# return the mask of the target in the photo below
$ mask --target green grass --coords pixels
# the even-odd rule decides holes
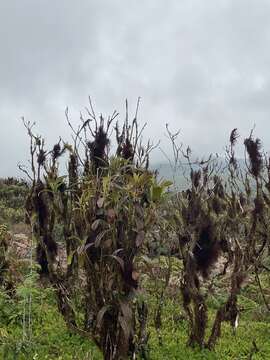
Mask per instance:
[[[151,359],[159,360],[164,359],[176,359],[182,360],[187,359],[194,360],[192,359],[226,360],[247,359],[252,347],[252,343],[255,339],[259,352],[254,354],[252,359],[270,359],[270,324],[261,322],[251,322],[247,320],[240,321],[240,324],[235,336],[233,333],[229,325],[225,323],[222,327],[222,337],[219,341],[214,351],[192,349],[186,346],[187,336],[188,332],[186,323],[174,324],[168,321],[164,321],[162,332],[162,346],[159,345],[158,338],[154,329],[151,329],[150,346],[151,350]]]
[[[0,300],[0,359],[7,360],[53,359],[72,360],[98,360],[103,358],[94,345],[89,341],[69,332],[58,312],[52,291],[35,288],[32,292],[33,300],[32,313],[32,335],[30,340],[23,340],[23,328],[22,324],[24,307],[24,291],[19,291],[19,295],[16,301],[1,293]],[[156,360],[171,359],[186,359],[233,360],[248,359],[254,340],[260,352],[253,354],[252,359],[270,359],[270,322],[250,321],[247,314],[243,317],[235,336],[227,323],[222,326],[222,336],[214,351],[192,349],[186,346],[188,331],[186,322],[182,320],[174,321],[172,314],[180,313],[180,307],[176,302],[168,300],[164,307],[162,332],[161,330],[162,345],[159,344],[159,340],[151,319],[149,328],[150,334],[149,346],[150,350],[150,359]],[[153,313],[154,301],[150,298],[150,306]],[[213,318],[214,311],[210,309],[210,317]]]
[[[33,305],[31,313],[32,321],[32,334],[25,339],[23,337],[24,330],[23,323],[23,317],[25,301],[23,297],[16,301],[9,298],[2,293],[0,297],[0,359],[7,360],[53,359],[73,360],[74,359],[90,359],[97,360],[102,358],[97,350],[92,343],[68,331],[62,318],[59,313],[51,291],[46,291],[42,294],[33,294]]]

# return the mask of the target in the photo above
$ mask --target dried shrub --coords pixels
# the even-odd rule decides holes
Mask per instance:
[[[70,329],[94,340],[103,353],[105,359],[131,358],[136,353],[140,353],[143,357],[147,356],[146,348],[147,336],[146,330],[147,312],[146,304],[137,301],[139,285],[138,272],[136,268],[136,257],[144,250],[145,236],[155,222],[157,208],[167,187],[158,183],[155,174],[148,170],[148,157],[152,147],[149,142],[143,151],[136,118],[129,127],[127,118],[121,136],[117,125],[115,130],[118,147],[115,155],[109,156],[110,132],[116,113],[106,121],[102,117],[96,119],[94,112],[89,111],[90,119],[84,120],[79,130],[74,131],[67,114],[68,122],[74,132],[74,145],[59,142],[51,151],[45,151],[45,142],[34,134],[30,124],[26,124],[31,143],[30,148],[32,168],[31,174],[32,186],[28,201],[27,211],[32,224],[37,242],[37,259],[41,267],[41,273],[46,276],[54,287],[58,297],[58,307]],[[63,230],[63,239],[66,255],[64,260],[55,239],[55,227],[61,224]],[[63,176],[59,175],[59,160],[64,152],[69,152],[68,174]]]

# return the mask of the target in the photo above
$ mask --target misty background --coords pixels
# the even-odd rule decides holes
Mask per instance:
[[[21,117],[36,123],[37,132],[44,135],[50,145],[58,141],[60,135],[68,140],[71,133],[65,122],[65,107],[69,107],[70,117],[75,127],[79,122],[80,111],[88,104],[88,94],[92,97],[96,112],[108,116],[116,109],[120,114],[119,119],[124,119],[126,97],[129,101],[130,115],[134,114],[138,96],[142,98],[139,114],[139,124],[148,123],[145,133],[145,140],[149,137],[155,142],[161,140],[161,147],[170,157],[170,147],[165,135],[165,124],[169,123],[172,130],[181,129],[181,141],[192,148],[196,154],[206,155],[210,152],[223,153],[231,130],[236,127],[244,138],[256,124],[255,135],[261,137],[265,150],[270,149],[270,47],[270,1],[232,0],[171,0],[166,2],[162,0],[129,1],[119,0],[81,0],[77,2],[69,0],[48,1],[42,0],[9,0],[0,2],[0,166],[0,176],[21,175],[17,168],[17,163],[27,163],[29,147],[26,132],[22,124]],[[152,155],[153,163],[167,162],[166,157],[157,148]]]

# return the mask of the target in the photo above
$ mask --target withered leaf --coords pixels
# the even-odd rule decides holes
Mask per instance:
[[[104,243],[104,248],[110,248],[112,245],[112,239],[111,238],[107,239]]]
[[[106,200],[102,197],[100,197],[97,201],[97,205],[99,208],[103,207],[104,203],[104,200]]]
[[[109,230],[105,230],[103,231],[96,236],[95,243],[95,247],[99,247],[102,239],[104,236]]]
[[[100,328],[102,324],[105,313],[110,309],[110,306],[108,305],[104,305],[98,313],[97,316],[97,327]]]
[[[101,222],[101,219],[96,219],[92,224],[91,228],[93,231],[97,230],[98,227]]]
[[[121,268],[124,272],[124,263],[123,258],[122,260],[119,256],[113,255],[110,256],[117,261],[121,267]]]
[[[132,273],[132,279],[136,281],[138,280],[140,275],[139,272],[138,272],[134,270]]]
[[[136,237],[136,246],[139,247],[141,246],[144,240],[145,236],[145,232],[142,230],[140,231],[139,231]]]
[[[107,214],[108,222],[110,223],[114,222],[115,218],[116,218],[116,214],[114,209],[111,208],[107,210]]]

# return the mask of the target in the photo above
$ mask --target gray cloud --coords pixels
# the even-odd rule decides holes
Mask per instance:
[[[48,1],[44,0],[10,0],[0,2],[0,97],[1,101],[0,112],[0,177],[16,173],[17,162],[25,162],[27,158],[27,138],[20,119],[22,115],[32,121],[36,121],[38,131],[46,136],[51,144],[60,134],[68,137],[69,133],[65,126],[64,109],[69,104],[72,117],[76,123],[80,111],[87,103],[88,94],[93,97],[97,110],[109,115],[115,108],[123,114],[125,96],[130,100],[130,108],[134,110],[137,96],[143,97],[139,120],[149,122],[145,137],[150,136],[153,140],[162,139],[162,148],[168,151],[168,143],[164,137],[166,121],[175,129],[181,128],[183,141],[193,147],[197,152],[222,151],[231,129],[237,126],[243,135],[247,135],[256,122],[256,135],[261,136],[266,148],[270,148],[270,53],[268,45],[270,38],[270,1],[232,0],[201,1],[197,0],[169,1],[156,0],[138,1],[81,0],[77,2],[69,0]],[[153,156],[154,160],[162,159],[162,154],[157,151]]]

